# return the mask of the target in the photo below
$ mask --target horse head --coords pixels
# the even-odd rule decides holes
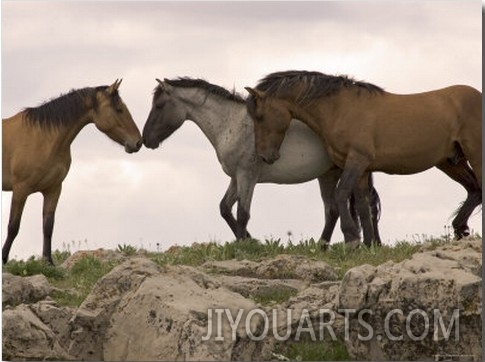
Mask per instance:
[[[291,122],[292,116],[284,100],[267,96],[265,92],[248,87],[244,87],[250,94],[247,100],[248,112],[253,120],[254,124],[256,152],[266,163],[271,164],[278,160],[280,156],[279,151],[287,130]]]
[[[116,80],[110,87],[104,87],[98,91],[96,95],[97,105],[95,109],[95,115],[93,118],[96,127],[110,138],[124,147],[127,153],[137,152],[142,147],[142,140],[140,132],[133,119],[127,107],[119,95],[118,90],[121,80]]]
[[[184,122],[186,118],[186,113],[184,109],[179,103],[174,94],[173,86],[164,81],[157,79],[158,85],[155,89],[152,102],[152,106],[143,130],[143,141],[146,147],[154,149],[180,127]]]

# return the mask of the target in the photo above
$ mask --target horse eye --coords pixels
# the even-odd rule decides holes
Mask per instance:
[[[117,107],[116,112],[120,114],[123,113],[123,109],[122,108],[118,108]]]

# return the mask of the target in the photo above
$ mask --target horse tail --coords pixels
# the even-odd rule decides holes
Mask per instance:
[[[472,215],[476,215],[482,212],[482,198],[481,194],[475,194],[473,198],[475,199],[478,204],[479,202],[479,208],[472,213]],[[456,217],[461,210],[461,209],[467,201],[468,200],[463,200],[465,201],[460,202],[459,206],[453,211],[448,220],[450,220]]]

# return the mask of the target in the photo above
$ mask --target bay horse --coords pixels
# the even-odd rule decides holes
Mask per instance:
[[[360,210],[364,237],[373,238],[365,200],[366,179],[369,172],[379,171],[391,174],[412,174],[436,167],[463,186],[467,192],[467,198],[460,207],[452,223],[457,239],[469,235],[468,219],[473,211],[482,201],[482,93],[470,86],[458,85],[422,93],[402,95],[390,93],[375,85],[355,80],[346,76],[331,76],[319,72],[297,71],[285,71],[268,74],[255,88],[246,87],[250,95],[247,102],[248,110],[254,120],[256,151],[269,164],[280,158],[279,150],[292,118],[297,118],[308,125],[324,142],[331,160],[343,170],[336,192],[336,196],[344,237],[347,242],[358,240],[358,229],[349,213],[348,198],[352,190],[360,196],[356,206]]]
[[[200,128],[214,148],[218,159],[224,171],[231,179],[226,192],[220,203],[220,212],[238,240],[251,237],[246,228],[250,217],[250,208],[255,184],[260,183],[295,184],[318,179],[325,210],[325,226],[320,239],[325,249],[330,239],[339,215],[335,201],[334,191],[341,172],[330,160],[320,140],[307,126],[296,120],[290,123],[286,140],[282,143],[281,160],[270,166],[257,157],[255,149],[253,123],[247,112],[245,99],[235,93],[201,79],[179,78],[175,79],[157,80],[158,84],[154,91],[151,110],[143,129],[144,145],[148,148],[155,149],[166,139],[182,126],[185,120],[190,119]],[[380,204],[377,192],[372,185],[372,177],[368,176],[372,193],[371,203],[374,223],[376,231]],[[232,207],[237,202],[236,219],[232,213]]]
[[[32,193],[41,192],[43,196],[43,257],[48,263],[53,264],[51,253],[51,242],[56,208],[61,191],[62,183],[69,170],[71,161],[70,145],[83,127],[93,122],[99,130],[124,147],[127,153],[137,152],[142,145],[141,135],[128,109],[119,95],[118,90],[121,80],[117,80],[110,86],[103,86],[73,90],[34,108],[27,108],[12,117],[2,120],[2,191],[13,191],[7,235],[2,251],[3,264],[7,262],[12,244],[18,233],[22,214],[27,197]]]

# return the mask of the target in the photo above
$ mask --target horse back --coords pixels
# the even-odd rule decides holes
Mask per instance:
[[[408,94],[402,94],[384,93],[383,97],[375,97],[376,102],[375,104],[381,115],[385,115],[393,111],[399,110],[398,114],[402,117],[407,118],[412,117],[422,124],[427,123],[434,126],[435,122],[442,125],[447,123],[454,124],[453,128],[464,122],[476,124],[481,126],[482,102],[482,93],[473,87],[465,85],[453,85],[448,87],[420,93]],[[405,121],[398,119],[399,123]]]

